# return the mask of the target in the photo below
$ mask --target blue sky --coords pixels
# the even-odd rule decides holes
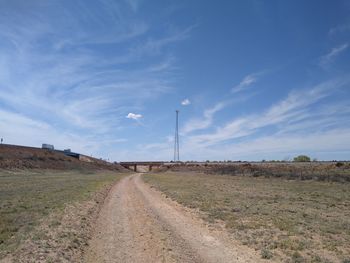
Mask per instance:
[[[350,2],[313,0],[271,1],[244,0],[238,1],[166,1],[124,0],[44,1],[0,0],[0,134],[5,143],[38,146],[42,143],[50,143],[61,149],[70,148],[74,151],[118,161],[125,160],[172,160],[176,109],[180,109],[180,160],[240,160],[289,159],[298,154],[306,154],[319,159],[350,159]]]

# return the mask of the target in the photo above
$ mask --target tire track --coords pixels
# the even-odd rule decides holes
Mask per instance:
[[[86,263],[99,262],[183,262],[260,262],[261,260],[254,250],[239,246],[231,242],[222,232],[218,233],[211,230],[191,213],[176,203],[166,199],[158,192],[151,188],[142,181],[140,174],[135,174],[121,180],[114,186],[101,211],[93,237],[90,242],[84,259]]]

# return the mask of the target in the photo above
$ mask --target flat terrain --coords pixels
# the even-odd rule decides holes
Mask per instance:
[[[86,252],[85,261],[93,263],[100,262],[192,262],[261,262],[260,255],[253,250],[234,242],[226,235],[225,231],[210,228],[192,212],[166,198],[143,182],[139,173],[120,180],[118,184],[114,186],[102,209],[96,225],[95,233]]]
[[[211,175],[192,172],[184,172],[178,173],[168,172],[164,173],[144,174],[144,180],[177,202],[199,213],[203,219],[215,227],[224,226],[232,239],[238,240],[241,245],[257,250],[261,258],[279,262],[350,262],[350,187],[349,183],[320,182],[312,180],[306,181],[246,176]]]
[[[261,176],[268,177],[272,177],[288,179],[309,180],[333,182],[350,182],[350,162],[346,161],[339,162],[335,161],[330,162],[319,162],[315,161],[309,162],[298,162],[277,161],[273,162],[208,162],[204,163],[196,162],[174,163],[168,163],[157,169],[160,173],[161,171],[186,172],[197,172],[216,175],[240,175],[257,177]]]
[[[93,214],[98,214],[98,202],[102,203],[111,185],[125,175],[114,171],[72,170],[68,171],[46,170],[0,170],[0,261],[9,262],[54,262],[59,258],[59,262],[71,262],[75,252],[82,249],[88,238]]]
[[[21,262],[148,262],[324,262],[350,263],[350,166],[349,162],[307,163],[201,163],[169,164],[156,168],[154,173],[132,174],[118,164],[113,164],[92,158],[87,162],[56,152],[36,148],[2,145],[0,149],[0,263]],[[138,168],[147,172],[147,166]]]

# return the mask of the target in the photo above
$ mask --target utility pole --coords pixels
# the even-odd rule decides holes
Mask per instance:
[[[174,151],[174,162],[178,162],[180,161],[179,154],[179,142],[178,125],[178,120],[179,110],[176,110],[176,119],[175,134]]]

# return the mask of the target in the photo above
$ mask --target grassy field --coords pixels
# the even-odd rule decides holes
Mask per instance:
[[[169,173],[145,174],[144,179],[171,198],[188,207],[199,209],[204,219],[212,223],[223,222],[234,238],[240,240],[243,244],[260,250],[262,258],[283,262],[350,262],[350,184],[331,183],[312,181],[286,180],[279,178],[250,177],[244,176],[210,175],[194,173]]]
[[[18,171],[10,171],[0,170],[0,259],[17,248],[22,240],[26,239],[43,218],[63,210],[69,204],[82,201],[87,200],[96,192],[119,179],[125,175],[109,171],[90,172],[84,171],[60,171],[40,170]]]

